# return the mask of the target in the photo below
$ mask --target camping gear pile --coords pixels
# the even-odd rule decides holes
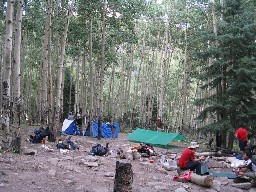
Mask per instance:
[[[102,146],[103,145],[97,144],[97,145],[92,147],[92,148],[89,152],[88,154],[94,156],[102,156],[107,155],[107,154],[109,151],[109,146],[108,148],[109,142],[108,144],[107,142],[106,147]]]
[[[45,128],[42,128],[38,130],[34,130],[34,135],[30,135],[29,141],[32,143],[42,143],[44,140],[44,143],[46,139],[47,140],[51,142],[55,142],[55,138],[53,133],[51,132],[49,128],[43,129]]]
[[[55,146],[59,149],[63,149],[74,150],[78,149],[79,150],[78,144],[73,140],[70,138],[73,136],[68,136],[70,137],[64,138],[59,139],[57,145]]]
[[[146,157],[155,156],[156,154],[156,153],[153,146],[147,143],[145,144],[142,143],[138,146],[130,148],[132,149],[130,150],[134,150],[138,149],[137,150],[141,155],[142,157]]]

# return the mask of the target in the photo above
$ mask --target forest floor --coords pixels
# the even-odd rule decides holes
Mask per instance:
[[[120,133],[118,138],[114,139],[103,139],[99,140],[87,137],[72,136],[72,138],[78,142],[80,149],[75,151],[70,151],[66,154],[62,154],[56,147],[56,143],[46,143],[46,146],[51,146],[54,150],[50,152],[45,149],[42,144],[31,144],[26,140],[36,127],[30,127],[22,130],[22,147],[23,151],[34,151],[36,155],[30,155],[9,153],[0,153],[0,192],[70,192],[74,191],[79,192],[113,192],[116,163],[119,159],[111,155],[101,157],[88,155],[88,151],[94,146],[99,143],[105,145],[108,141],[110,150],[116,150],[120,148],[125,148],[138,145],[137,143],[129,142],[126,138],[127,134]],[[234,180],[223,177],[215,177],[212,188],[206,188],[189,182],[185,183],[173,181],[173,177],[177,175],[177,171],[168,171],[163,168],[159,160],[161,155],[167,152],[167,154],[177,153],[179,156],[188,144],[184,142],[176,142],[174,147],[170,149],[155,148],[155,151],[160,155],[149,158],[143,158],[139,160],[131,160],[133,175],[133,181],[132,188],[134,192],[169,192],[173,191],[178,192],[213,192],[217,191],[226,192],[231,192],[256,191],[256,187],[249,190],[243,190],[232,186]],[[150,159],[153,159],[154,163],[150,163]],[[220,167],[215,170],[224,170]]]

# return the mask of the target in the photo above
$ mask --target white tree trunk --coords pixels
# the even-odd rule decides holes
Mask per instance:
[[[2,135],[2,149],[9,149],[10,145],[10,93],[10,88],[11,64],[12,52],[12,48],[13,22],[13,17],[14,1],[12,0],[7,0],[6,24],[5,47],[5,51],[4,54],[5,58],[4,67],[4,73],[2,83],[2,99],[3,97],[2,104],[2,131],[1,129]]]
[[[90,29],[89,46],[89,51],[90,67],[90,113],[89,111],[90,119],[90,136],[93,137],[93,124],[94,108],[94,73],[93,56],[93,52],[92,48],[93,42],[92,23],[92,19],[90,19]]]
[[[63,86],[62,81],[63,83],[63,72],[64,60],[66,43],[67,35],[69,24],[70,19],[71,15],[71,11],[73,7],[74,3],[74,0],[72,0],[71,4],[67,12],[67,15],[65,25],[63,31],[61,42],[61,46],[60,59],[58,64],[57,75],[58,73],[57,85],[57,89],[56,106],[56,110],[54,126],[56,131],[60,131],[60,125],[61,101]]]
[[[20,63],[21,43],[21,28],[23,4],[24,4],[23,0],[19,0],[16,14],[15,29],[14,49],[13,56],[14,57],[13,62],[13,73],[14,71],[13,77],[14,81],[13,88],[13,117],[12,138],[12,146],[11,146],[16,152],[20,152],[20,137],[19,139],[20,133],[20,128],[21,108],[21,87],[20,82],[21,78],[20,69],[21,61]]]

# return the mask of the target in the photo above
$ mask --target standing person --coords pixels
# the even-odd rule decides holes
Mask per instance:
[[[243,152],[245,151],[245,147],[247,146],[248,140],[248,131],[243,127],[241,127],[237,129],[235,133],[236,136],[238,140],[239,144],[240,151]]]
[[[73,120],[74,118],[74,116],[72,112],[70,112],[69,111],[68,120]]]
[[[112,124],[108,122],[106,124],[110,126],[111,127],[112,139],[116,138],[115,137],[115,133],[116,129],[114,125],[115,124]]]
[[[195,153],[196,149],[200,146],[196,143],[198,142],[191,142],[189,146],[184,150],[180,158],[179,159],[178,163],[178,167],[183,170],[197,170],[195,169],[200,168],[201,164],[200,161],[206,159],[203,157],[199,158],[195,158]]]
[[[76,124],[79,130],[80,137],[81,136],[83,136],[82,123],[82,118],[80,114],[77,114],[76,117]]]

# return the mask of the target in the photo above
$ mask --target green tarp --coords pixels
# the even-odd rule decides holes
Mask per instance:
[[[154,145],[166,145],[170,144],[171,141],[176,140],[180,140],[185,141],[186,139],[185,137],[177,133],[171,133],[154,131],[137,128],[137,129],[128,135],[127,138],[128,140],[137,142],[148,143]]]

